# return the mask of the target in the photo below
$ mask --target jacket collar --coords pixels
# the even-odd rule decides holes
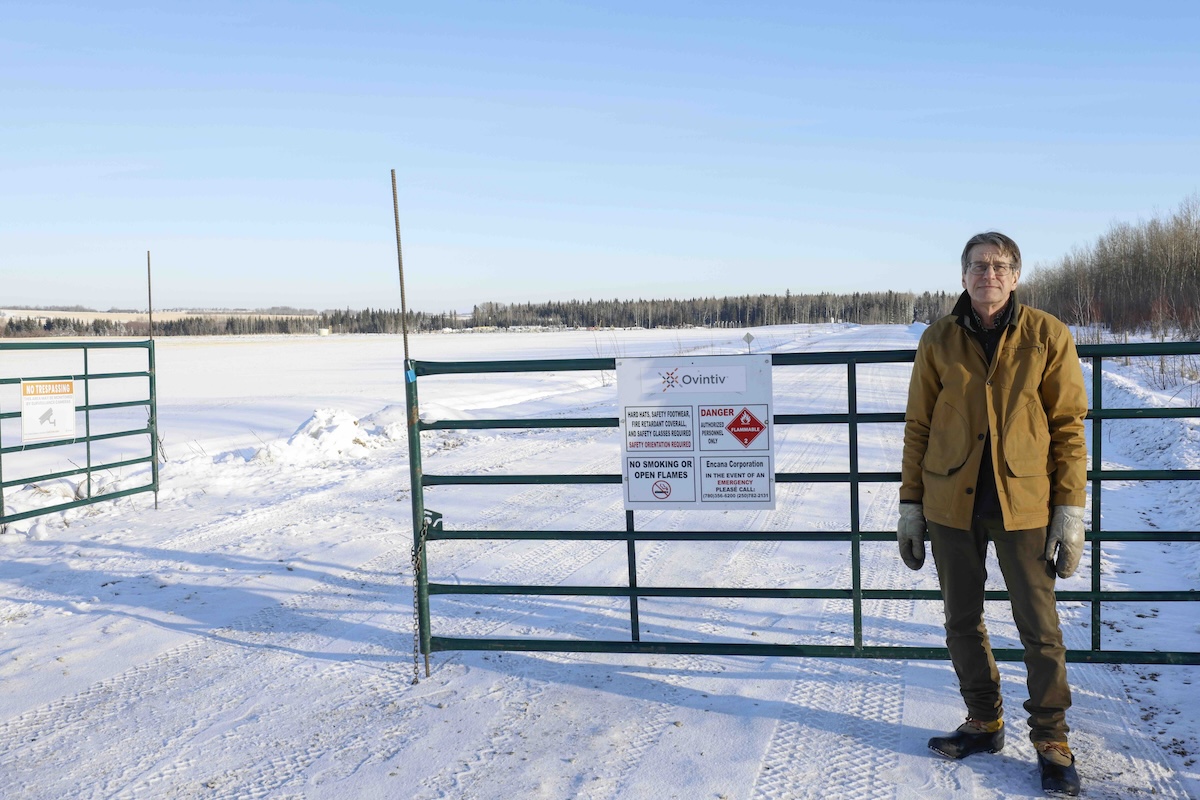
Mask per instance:
[[[980,323],[979,318],[972,306],[969,294],[964,289],[951,313],[961,327],[973,333],[979,333],[984,332]],[[1015,327],[1020,314],[1021,307],[1015,289],[1010,295],[1009,301],[1000,315],[999,323],[996,327],[997,330],[1006,326]]]

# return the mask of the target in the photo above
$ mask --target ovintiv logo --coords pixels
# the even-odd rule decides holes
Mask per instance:
[[[642,390],[644,395],[685,392],[720,393],[744,393],[746,389],[746,372],[744,366],[702,366],[682,365],[669,369],[663,367],[647,369],[642,375]]]

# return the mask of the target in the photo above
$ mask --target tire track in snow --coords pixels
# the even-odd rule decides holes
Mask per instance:
[[[574,493],[585,499],[589,489],[585,486],[536,484],[512,493],[481,511],[470,520],[454,526],[480,530],[506,530],[527,528],[530,508],[540,510],[537,527],[550,528],[553,522],[578,512],[578,506],[563,500],[563,493]],[[453,574],[464,570],[481,561],[490,562],[493,556],[510,549],[519,543],[509,540],[463,540],[437,542],[438,574]],[[476,474],[489,472],[502,465],[508,466],[528,458],[547,454],[545,442],[533,442],[526,445],[503,449],[500,453],[471,454],[463,463],[455,465],[455,474]],[[574,435],[559,435],[553,442],[555,451],[589,445],[599,438],[594,434]],[[614,468],[613,458],[599,458],[572,470],[573,474],[598,474]],[[603,521],[598,513],[588,520],[588,527],[597,527]],[[431,567],[435,556],[431,555]]]
[[[401,654],[412,638],[374,625],[365,628],[373,634],[353,644],[350,654],[329,652],[346,630],[342,617],[359,611],[367,596],[377,615],[399,622],[412,613],[395,604],[394,592],[405,590],[399,569],[408,559],[402,548],[386,553],[343,575],[332,577],[298,599],[262,611],[223,629],[213,631],[112,678],[0,724],[0,790],[8,797],[139,797],[152,789],[161,796],[266,796],[303,775],[317,757],[329,752],[328,730],[300,724],[311,715],[335,714],[346,704],[358,710],[395,707],[398,686],[406,685]],[[301,685],[342,687],[342,693],[315,691],[299,709],[291,701],[282,708],[271,707],[274,698],[287,697]],[[242,763],[215,778],[186,780],[190,775],[210,769],[215,757]],[[307,743],[280,741],[278,715],[291,714],[294,724],[282,728],[304,730]],[[343,672],[364,670],[352,660],[361,656],[385,665],[347,684],[338,679]],[[33,766],[40,776],[37,787],[20,785],[19,776]],[[304,668],[314,673],[312,683],[296,684],[294,670]],[[265,730],[253,736],[242,735],[243,730]],[[333,659],[332,666],[320,667],[321,659]],[[349,687],[356,689],[351,699],[344,695]]]
[[[500,715],[478,739],[486,744],[456,758],[457,766],[448,766],[422,782],[422,797],[474,797],[488,773],[488,764],[511,750],[523,731],[535,726],[542,716],[538,708],[548,687],[562,678],[562,670],[577,666],[568,656],[552,653],[529,654],[527,667],[517,676],[508,675],[497,690],[505,694]],[[489,583],[499,579],[512,583],[537,582],[556,586],[620,544],[616,542],[546,542],[518,558],[515,565],[505,564],[494,568],[481,582]],[[613,787],[619,787],[645,753],[650,750],[669,726],[670,703],[653,702],[625,724],[617,738],[631,743],[619,759],[603,761],[594,780],[578,788],[584,797],[603,797]],[[466,619],[458,626],[442,627],[455,635],[487,636],[512,625],[521,617],[542,609],[542,601],[520,597],[510,599],[501,618]],[[604,518],[610,519],[624,508],[619,497],[584,519],[582,529],[598,528]],[[562,501],[552,513],[538,517],[538,527],[549,527],[560,518],[579,515],[579,505]],[[651,573],[665,547],[639,556],[639,578]],[[525,493],[519,507],[529,509],[529,495],[557,496],[561,488],[538,487]],[[592,598],[580,604],[582,611],[612,602],[610,598]],[[590,632],[577,624],[559,634],[585,636]],[[581,472],[595,471],[609,465],[610,458],[587,465]],[[489,525],[497,523],[501,513],[487,514]],[[455,565],[458,570],[482,556]],[[495,598],[487,595],[481,602],[495,603]],[[506,504],[502,512],[515,507]],[[533,507],[547,507],[546,502]]]
[[[1130,718],[1131,705],[1126,699],[1126,691],[1119,676],[1121,668],[1110,665],[1073,663],[1067,668],[1075,700],[1069,719],[1072,725],[1071,744],[1077,755],[1079,771],[1087,797],[1111,800],[1142,796],[1190,800],[1190,796],[1182,787],[1164,752],[1153,740],[1151,731],[1140,717]],[[1103,760],[1088,757],[1090,753],[1104,753]],[[1116,728],[1115,732],[1094,732],[1101,728]],[[1032,748],[1028,748],[1028,759],[1033,760]],[[1091,726],[1086,722],[1089,718],[1095,721]]]
[[[481,739],[486,742],[509,743],[485,746],[459,759],[460,767],[448,768],[424,782],[425,797],[472,797],[487,773],[483,766],[489,759],[504,753],[520,730],[535,727],[541,718],[538,708],[548,685],[554,685],[563,678],[563,671],[578,667],[578,662],[563,654],[541,653],[529,656],[535,666],[522,673],[521,679],[506,680],[501,691],[505,692],[504,712]],[[618,795],[646,756],[672,727],[675,704],[664,701],[647,701],[626,709],[625,721],[612,738],[624,745],[606,755],[594,768],[593,780],[577,788],[580,797],[609,797]],[[699,675],[722,671],[723,667],[706,657],[687,655],[672,658],[673,671],[660,678],[673,689],[685,688]],[[527,572],[544,583],[557,584],[590,562],[586,559],[551,562],[541,559],[526,564]],[[657,572],[666,548],[662,541],[639,557],[639,580],[643,584]],[[728,615],[722,610],[707,611],[708,625],[717,630]],[[512,623],[510,619],[479,626],[487,629],[476,635],[486,635]],[[734,561],[744,560],[754,549],[739,548],[732,541]],[[563,632],[567,636],[586,636],[589,631],[578,625]],[[684,521],[684,514],[675,513],[669,529],[678,529]],[[608,600],[593,598],[580,605],[584,611]],[[774,550],[778,543],[757,542],[758,549]],[[742,520],[743,529],[755,524],[751,515]],[[753,568],[742,571],[747,575],[755,574]],[[538,684],[532,688],[527,685],[530,680]],[[760,564],[765,556],[760,555],[756,562]],[[616,545],[604,543],[606,550]]]
[[[514,541],[498,540],[481,548],[476,540],[465,540],[465,546],[458,549],[450,564],[439,566],[430,558],[431,572],[453,576],[480,562],[492,565],[490,571],[470,581],[485,585],[500,583],[557,585],[618,546],[618,541]],[[443,614],[432,623],[436,634],[452,636],[486,636],[524,616],[545,610],[547,600],[534,596],[456,595],[446,603],[458,612],[457,618],[445,619]],[[582,487],[548,485],[524,492],[518,501],[505,500],[500,507],[511,514],[513,509],[528,509],[532,497],[544,498],[536,508],[553,509],[537,517],[536,528],[548,528],[563,518],[579,516],[581,509],[588,510],[579,529],[598,529],[618,516],[623,502],[618,498],[589,498]],[[608,459],[599,459],[580,467],[579,474],[589,474],[608,465]],[[523,515],[528,526],[528,511]]]
[[[767,799],[894,798],[896,786],[881,778],[898,763],[896,744],[903,717],[903,665],[895,661],[800,659],[795,669],[797,673],[763,757],[750,797]],[[887,503],[876,493],[862,515],[862,528],[873,529],[886,519]],[[847,618],[846,601],[827,600],[818,627],[822,631]],[[890,568],[881,550],[871,549],[872,556],[862,564],[864,574]],[[818,644],[845,644],[845,637],[832,632],[821,636]],[[838,585],[849,585],[852,576],[849,564],[840,571]]]

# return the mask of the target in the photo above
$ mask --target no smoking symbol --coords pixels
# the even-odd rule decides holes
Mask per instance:
[[[665,481],[659,480],[654,483],[652,487],[652,494],[658,499],[667,499],[671,493],[671,487],[669,483]]]

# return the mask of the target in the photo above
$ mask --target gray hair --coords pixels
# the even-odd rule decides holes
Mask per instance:
[[[962,252],[961,259],[962,269],[964,276],[968,268],[968,259],[970,251],[975,245],[988,244],[998,247],[1003,255],[1011,260],[1013,272],[1019,274],[1021,270],[1021,257],[1019,248],[1014,240],[1004,234],[994,231],[989,231],[977,234],[969,239]]]

